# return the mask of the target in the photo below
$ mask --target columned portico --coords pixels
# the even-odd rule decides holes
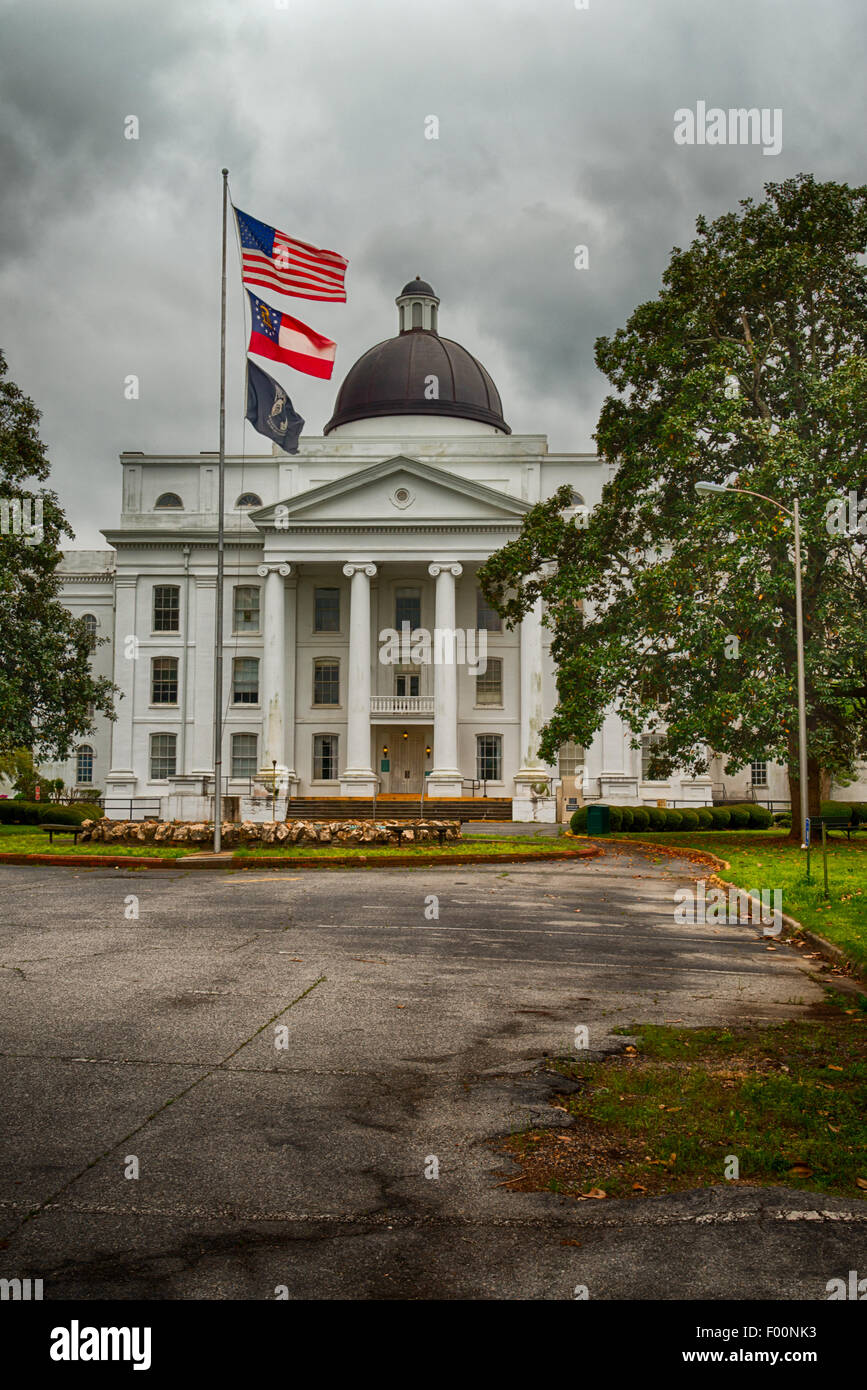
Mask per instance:
[[[283,780],[296,780],[294,768],[287,766],[286,755],[285,722],[286,718],[285,579],[291,574],[291,567],[284,562],[258,565],[257,574],[265,579],[262,663],[262,678],[260,696],[263,726],[261,768],[271,774],[275,762],[278,776]]]
[[[347,716],[347,743],[345,761],[340,780],[341,796],[373,797],[378,785],[378,779],[371,765],[371,739],[370,718],[371,696],[371,604],[370,581],[377,573],[375,564],[350,562],[343,566],[343,574],[350,578],[349,658],[346,694]]]
[[[462,789],[462,775],[458,765],[457,736],[457,667],[451,634],[456,630],[455,580],[464,572],[459,563],[431,563],[427,572],[436,579],[435,603],[434,684],[434,767],[427,780],[426,794],[432,797],[460,797]],[[435,640],[437,632],[441,635],[439,643]]]

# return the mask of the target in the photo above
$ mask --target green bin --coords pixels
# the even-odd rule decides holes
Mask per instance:
[[[610,823],[609,806],[595,804],[588,807],[587,820],[587,831],[589,835],[610,833]]]

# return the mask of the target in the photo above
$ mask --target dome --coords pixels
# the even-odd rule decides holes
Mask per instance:
[[[430,296],[436,298],[435,292],[429,283],[416,276],[414,280],[407,283],[401,292],[401,296],[417,294]]]
[[[512,432],[503,417],[501,400],[494,382],[482,364],[458,342],[439,336],[430,301],[437,298],[430,285],[418,277],[406,285],[396,300],[399,307],[401,332],[369,349],[352,365],[338,392],[333,414],[323,433],[360,420],[401,415],[429,416],[434,430],[436,417],[458,418],[487,426],[507,434]],[[414,300],[425,301],[422,314],[410,315]],[[411,321],[424,326],[407,327]]]

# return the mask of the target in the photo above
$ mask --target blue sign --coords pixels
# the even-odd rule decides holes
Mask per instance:
[[[810,832],[811,822],[809,817],[806,817],[804,824],[804,843],[808,848],[810,844]]]

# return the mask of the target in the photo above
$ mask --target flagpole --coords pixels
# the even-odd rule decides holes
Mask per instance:
[[[226,351],[226,297],[228,169],[223,167],[222,224],[220,390],[218,500],[215,643],[214,681],[214,770],[215,790],[214,813],[214,853],[221,852],[222,808],[222,724],[223,702],[223,622],[225,443]]]

